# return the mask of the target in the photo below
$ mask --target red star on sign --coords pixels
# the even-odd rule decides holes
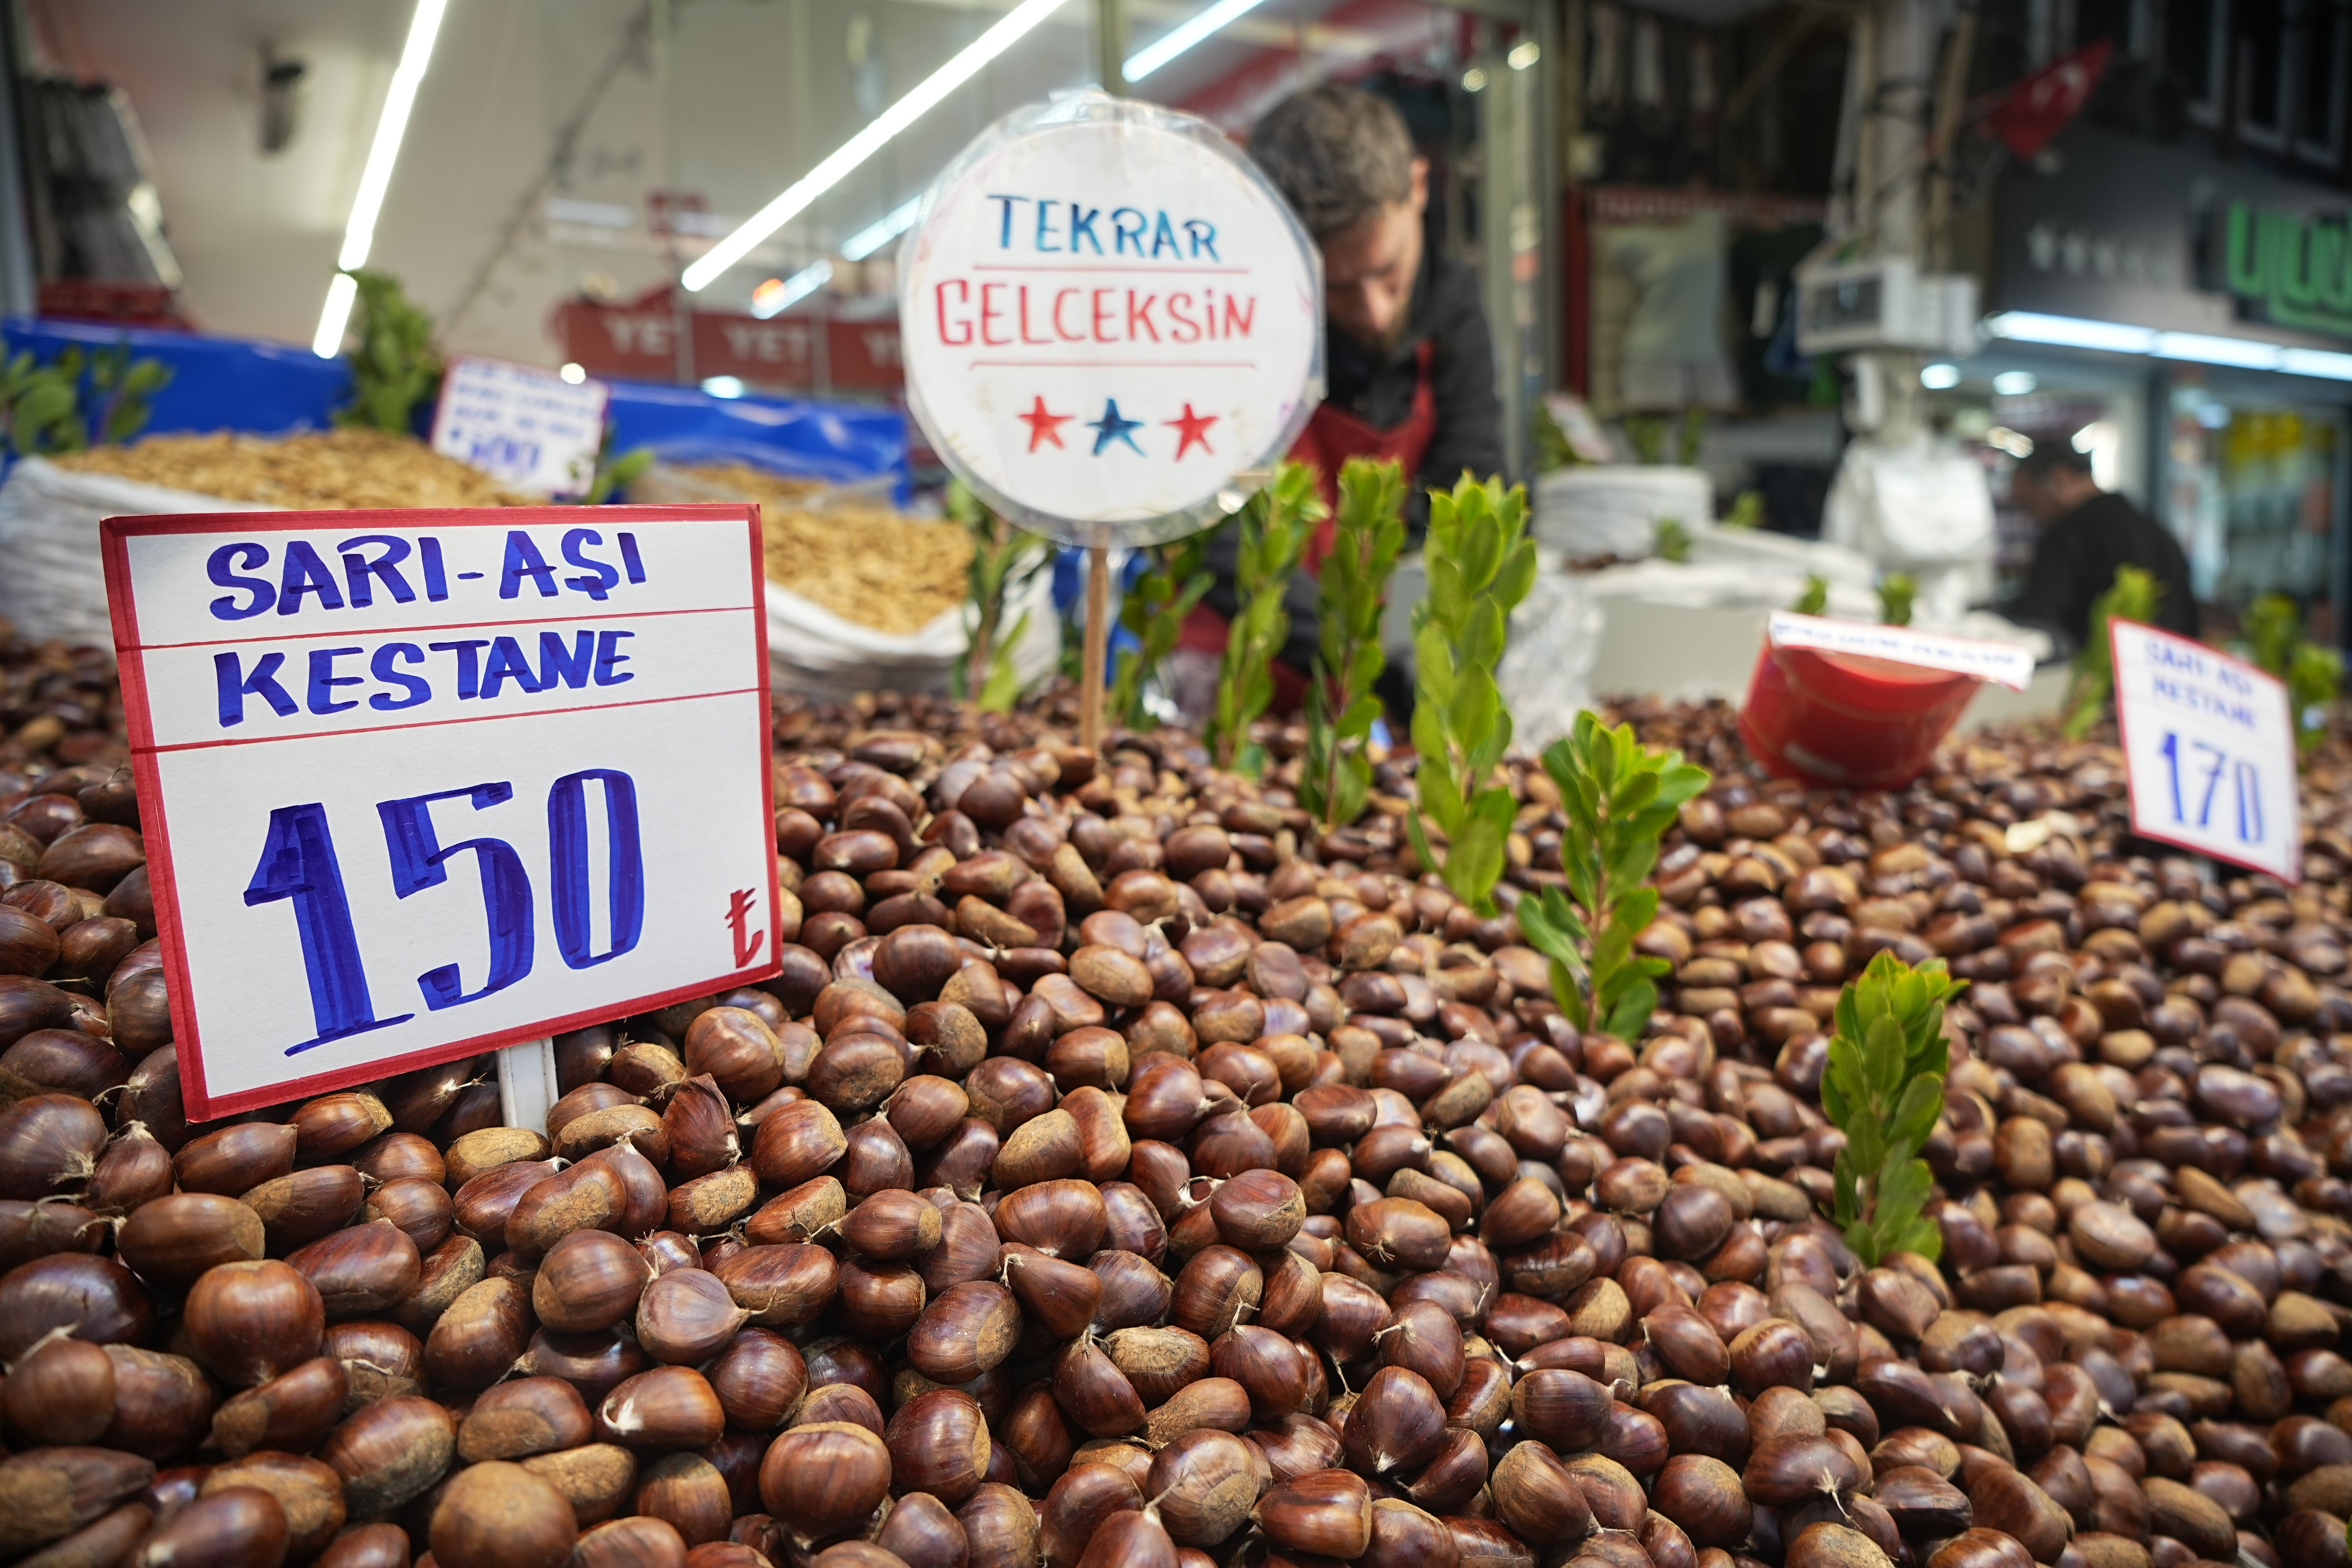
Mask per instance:
[[[1028,450],[1034,453],[1042,442],[1050,442],[1058,448],[1063,447],[1064,443],[1058,432],[1058,426],[1074,418],[1076,415],[1054,415],[1046,409],[1041,395],[1035,397],[1031,410],[1015,416],[1029,426],[1031,433]]]
[[[1184,405],[1182,416],[1163,423],[1181,431],[1176,458],[1180,459],[1196,444],[1205,452],[1213,452],[1206,439],[1207,429],[1220,416],[1196,415],[1189,402]]]

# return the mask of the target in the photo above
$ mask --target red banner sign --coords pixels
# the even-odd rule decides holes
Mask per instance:
[[[903,384],[899,325],[895,314],[868,320],[785,316],[764,320],[744,315],[692,311],[692,374],[697,379],[730,375],[756,387],[795,391],[892,393]],[[576,299],[558,308],[554,323],[566,357],[593,375],[659,381],[677,380],[679,370],[677,314],[659,300],[614,305]]]

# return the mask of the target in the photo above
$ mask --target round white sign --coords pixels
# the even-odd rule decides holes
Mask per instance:
[[[1090,90],[1014,112],[980,137],[938,179],[901,253],[901,335],[911,409],[946,464],[991,506],[1022,525],[1074,544],[1137,546],[1193,533],[1239,507],[1296,438],[1323,395],[1320,256],[1286,204],[1248,158],[1206,121]]]

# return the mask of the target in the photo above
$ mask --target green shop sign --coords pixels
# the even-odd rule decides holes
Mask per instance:
[[[2347,239],[2348,222],[2283,212],[2233,200],[2227,213],[2224,280],[2228,293],[2261,312],[2272,323],[2352,338],[2352,239]]]

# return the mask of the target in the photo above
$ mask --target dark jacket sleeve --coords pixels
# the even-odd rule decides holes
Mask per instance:
[[[1507,473],[1507,458],[1491,334],[1479,298],[1475,273],[1465,265],[1444,262],[1430,332],[1433,344],[1432,380],[1437,408],[1437,426],[1412,488],[1406,516],[1415,547],[1426,527],[1428,489],[1451,489],[1466,469],[1478,479]]]
[[[2067,654],[2081,642],[2084,629],[2077,606],[2081,591],[2074,551],[2067,535],[2066,519],[2050,526],[2037,543],[2024,586],[2017,596],[1995,607],[2010,620],[2052,633],[2060,640],[2059,653]]]

